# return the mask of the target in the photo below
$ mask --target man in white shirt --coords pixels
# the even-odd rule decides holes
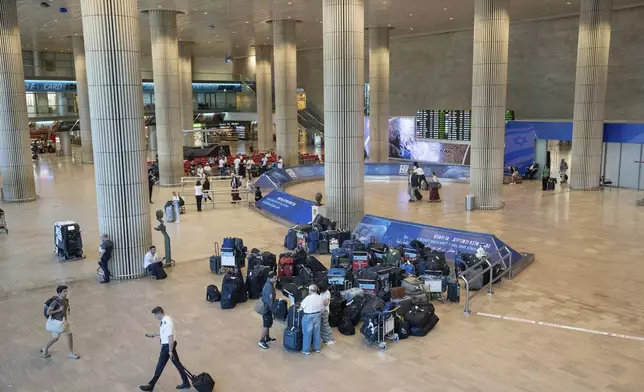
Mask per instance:
[[[157,276],[157,268],[163,268],[161,259],[157,256],[156,252],[156,248],[154,245],[149,248],[149,252],[147,252],[144,258],[144,267],[150,276],[155,277]]]
[[[197,177],[202,178],[204,177],[204,170],[201,164],[198,164],[197,171]]]
[[[248,180],[250,181],[252,180],[252,176],[251,171],[254,164],[254,161],[249,157],[248,157],[245,163],[246,167],[246,172]]]
[[[267,169],[268,154],[265,154],[262,158],[261,162],[260,173],[261,174],[265,173]]]
[[[212,173],[212,169],[209,163],[206,163],[203,170],[206,177],[210,177]]]
[[[239,155],[234,159],[233,164],[234,162],[234,169],[236,174],[240,173],[239,172],[239,166],[241,162],[240,156]]]
[[[313,284],[309,286],[309,295],[302,301],[301,306],[304,314],[302,320],[303,339],[302,352],[305,355],[310,355],[311,342],[316,353],[320,353],[321,339],[321,314],[324,310],[324,302],[322,298],[318,293],[317,285]]]
[[[223,156],[219,158],[218,165],[220,172],[220,176],[225,176],[225,165],[226,161],[224,157]]]
[[[277,164],[277,168],[280,169],[282,169],[284,165],[284,164],[283,160],[281,156],[278,156]]]
[[[153,378],[147,385],[143,385],[138,388],[143,391],[153,391],[155,385],[162,373],[169,358],[180,373],[182,384],[178,385],[175,389],[189,389],[190,385],[188,377],[184,368],[179,359],[176,347],[177,345],[174,324],[172,318],[164,313],[164,310],[160,307],[156,307],[152,310],[152,314],[160,321],[160,333],[147,333],[146,336],[150,338],[160,337],[161,349],[159,358]]]

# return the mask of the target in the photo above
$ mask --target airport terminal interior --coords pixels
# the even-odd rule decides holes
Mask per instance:
[[[644,251],[644,47],[644,2],[623,0],[48,0],[0,0],[0,314],[0,392],[65,391],[132,392],[149,383],[159,356],[159,341],[144,336],[160,330],[151,310],[159,305],[174,319],[178,356],[193,374],[209,373],[216,382],[214,391],[419,391],[641,392],[644,388],[644,267],[638,263]],[[333,253],[312,247],[334,230],[315,229],[316,237],[302,229],[319,213],[371,249],[375,241],[401,251],[402,263],[419,263],[408,254],[415,239],[444,256],[447,266],[438,295],[426,295],[440,321],[425,335],[391,340],[386,320],[396,320],[396,333],[407,314],[379,313],[383,337],[370,342],[357,325],[353,336],[333,328],[334,343],[309,356],[286,348],[287,323],[275,320],[269,334],[277,340],[267,350],[257,347],[263,322],[252,298],[229,309],[206,299],[206,287],[214,284],[222,291],[229,274],[213,273],[211,259],[227,237],[241,238],[247,248],[271,252],[281,261],[290,227],[306,240],[297,244],[331,268]],[[62,284],[68,287],[69,310],[76,360],[69,358],[66,335],[41,354],[52,333],[46,329],[43,305]],[[457,257],[477,250],[490,240],[481,270],[500,271],[499,282],[470,290],[474,272],[458,269]],[[142,263],[152,244],[163,258],[168,251],[160,220],[171,242],[172,264],[164,268],[167,278],[153,279]],[[212,165],[211,188],[197,191],[213,197],[198,211],[195,186],[207,161]],[[169,362],[153,391],[172,391],[182,380]],[[108,284],[98,264],[105,233],[113,243]],[[71,245],[68,229],[80,231],[82,257],[66,257]],[[185,201],[184,212],[175,214],[173,191]],[[392,290],[383,302],[402,301]],[[352,286],[370,293],[356,277]],[[461,297],[454,301],[452,287],[459,287]],[[277,289],[278,298],[296,302]],[[280,280],[289,278],[278,264]]]

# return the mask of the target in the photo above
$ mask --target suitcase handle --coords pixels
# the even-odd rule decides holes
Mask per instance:
[[[213,252],[214,256],[220,256],[220,248],[218,242],[215,241],[213,245]]]

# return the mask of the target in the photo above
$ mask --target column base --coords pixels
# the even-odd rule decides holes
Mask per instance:
[[[126,280],[137,279],[142,278],[146,276],[146,272],[142,272],[140,273],[128,275],[118,275],[112,274],[110,275],[110,279],[119,280]]]
[[[570,186],[568,186],[568,190],[572,191],[587,192],[598,191],[602,190],[602,187],[597,186],[599,187],[585,188],[574,188]]]
[[[3,203],[8,203],[6,204],[13,203],[25,203],[35,201],[39,199],[39,195],[37,195],[34,197],[25,199],[7,200],[3,198],[1,201]]]
[[[181,183],[177,183],[179,184],[159,184],[159,186],[163,188],[167,188],[180,187],[181,185]]]
[[[506,203],[502,202],[498,205],[485,206],[477,205],[475,203],[474,210],[499,210],[504,209]]]

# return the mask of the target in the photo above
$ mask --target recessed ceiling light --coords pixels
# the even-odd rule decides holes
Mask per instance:
[[[391,27],[391,24],[388,24],[388,27]]]
[[[78,36],[78,33],[74,33],[75,36]]]
[[[162,8],[162,5],[158,5],[158,8]]]
[[[413,16],[412,12],[411,14],[410,12],[409,16]]]
[[[234,34],[237,32],[233,31],[231,32]]]
[[[567,5],[570,5],[571,3],[572,2],[567,2]]]
[[[291,19],[291,16],[289,16],[288,19]]]
[[[59,20],[55,20],[53,21],[57,23],[58,21]]]
[[[239,48],[239,45],[235,46],[238,48]]]
[[[449,8],[444,8],[444,11],[447,11],[448,9]]]
[[[47,27],[47,24],[45,24],[44,27]]]
[[[209,45],[211,42],[212,41],[208,41]]]
[[[448,19],[452,20],[455,18],[451,17]]]
[[[286,3],[289,5],[290,5],[293,3],[291,2]]]
[[[50,36],[47,38],[52,39],[52,37]]]
[[[411,28],[409,29],[413,31],[415,29],[413,27],[409,27]]]
[[[251,22],[247,21],[244,23],[248,24]]]
[[[217,37],[220,35],[216,34],[216,38]]]
[[[205,15],[209,14],[207,13],[209,12],[204,12]]]
[[[48,48],[45,48],[45,50],[48,50]]]

